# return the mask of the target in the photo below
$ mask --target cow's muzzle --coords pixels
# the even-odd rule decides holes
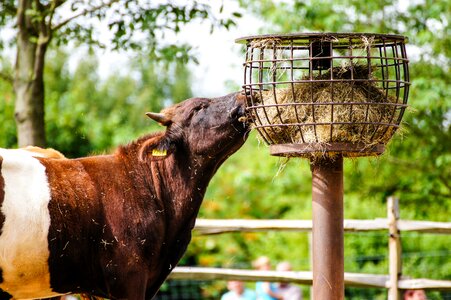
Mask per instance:
[[[237,93],[235,99],[235,106],[231,112],[231,116],[233,119],[237,119],[238,121],[243,123],[247,123],[248,119],[248,116],[247,116],[245,104],[246,104],[246,97],[245,95],[241,93]]]

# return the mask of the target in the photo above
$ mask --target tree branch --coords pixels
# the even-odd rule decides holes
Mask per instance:
[[[47,8],[38,0],[35,0],[35,5],[37,10],[40,15],[40,19],[39,17],[34,23],[37,30],[39,38],[38,43],[43,43],[42,39],[43,40],[47,40],[46,43],[48,43],[49,37],[48,27],[46,23],[46,12]]]
[[[19,30],[20,32],[20,28],[26,27],[25,26],[25,12],[27,7],[26,6],[26,2],[24,1],[19,1],[19,4],[17,10],[17,24],[19,28]]]
[[[64,20],[58,24],[57,24],[50,29],[53,31],[54,31],[59,29],[78,17],[83,16],[96,11],[105,7],[109,7],[110,6],[114,3],[120,1],[118,0],[111,0],[107,2],[91,8],[92,9],[86,9],[77,14],[70,17],[65,20]]]
[[[56,0],[52,1],[44,5],[45,8],[48,9],[56,8],[62,5],[63,3],[64,5],[65,0]]]
[[[54,14],[57,7],[58,7],[64,3],[63,1],[59,1],[55,0],[56,1],[51,2],[49,9],[49,17],[47,25],[47,30],[49,35],[53,34],[52,33],[52,26],[51,26]]]

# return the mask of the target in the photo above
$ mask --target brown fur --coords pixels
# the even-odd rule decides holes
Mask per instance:
[[[51,220],[48,237],[50,281],[53,290],[60,293],[80,293],[112,299],[151,299],[184,253],[191,238],[191,232],[206,189],[210,180],[220,165],[243,144],[247,136],[247,126],[238,121],[244,114],[244,95],[232,94],[221,98],[213,99],[194,98],[163,111],[170,121],[165,132],[148,135],[120,148],[112,154],[74,159],[38,158],[45,167],[51,191],[51,199],[48,206]]]
[[[2,175],[0,171],[0,208],[2,207],[5,193],[4,188],[4,180]],[[0,233],[3,226],[4,220],[5,222],[5,217],[3,213],[0,210]],[[3,161],[3,157],[1,155],[0,157],[0,169],[1,171]],[[2,277],[0,272],[0,282],[2,282]],[[1,272],[1,268],[0,270]]]

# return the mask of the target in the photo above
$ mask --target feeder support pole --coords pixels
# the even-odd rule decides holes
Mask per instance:
[[[398,285],[399,280],[402,274],[401,242],[400,237],[400,232],[398,228],[398,221],[400,217],[399,212],[399,199],[392,196],[387,198],[387,210],[389,230],[389,267],[390,281],[388,293],[388,300],[401,300],[401,294]]]
[[[313,234],[313,300],[344,300],[344,244],[343,240],[344,236],[343,221],[343,157],[339,155],[337,157],[331,158],[326,157],[318,161],[311,162],[312,178],[312,202],[313,224],[312,232]]]

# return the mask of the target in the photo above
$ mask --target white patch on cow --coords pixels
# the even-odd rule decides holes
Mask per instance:
[[[50,190],[44,166],[28,152],[23,150],[12,150],[0,149],[0,154],[3,158],[1,170],[5,185],[4,189],[5,195],[1,209],[5,219],[0,236],[0,267],[3,272],[3,280],[0,284],[0,288],[12,295],[17,299],[37,298],[57,295],[50,289],[50,277],[48,264],[49,252],[47,239],[50,223],[50,217],[48,206],[50,199]]]

